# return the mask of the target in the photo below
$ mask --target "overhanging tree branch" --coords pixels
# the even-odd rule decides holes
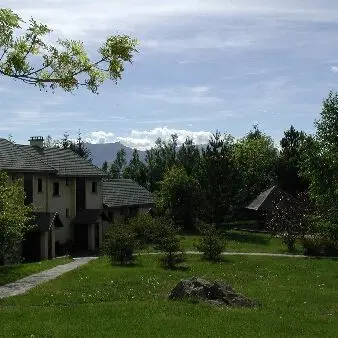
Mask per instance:
[[[136,50],[137,41],[125,35],[118,35],[109,37],[98,51],[101,56],[96,62],[91,61],[81,41],[69,40],[58,40],[56,44],[46,44],[42,39],[52,31],[45,25],[38,23],[32,18],[27,24],[10,9],[0,9],[0,26],[1,30],[0,41],[0,50],[3,49],[2,55],[0,59],[0,75],[5,76],[31,84],[35,85],[43,89],[50,89],[54,90],[58,87],[66,91],[72,91],[80,85],[84,86],[93,93],[97,93],[100,85],[107,79],[115,81],[121,79],[125,62],[131,63]],[[21,24],[28,26],[25,30]]]

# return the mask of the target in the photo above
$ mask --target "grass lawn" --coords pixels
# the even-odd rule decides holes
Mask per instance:
[[[111,267],[108,260],[101,258],[48,283],[39,286],[25,295],[0,300],[0,335],[6,337],[11,336],[94,337],[263,337],[337,337],[338,293],[337,283],[338,273],[338,264],[335,260],[287,258],[229,256],[224,262],[215,264],[201,261],[199,257],[188,256],[188,270],[167,271],[158,266],[157,257],[151,256],[142,256],[135,267]],[[260,301],[263,306],[253,309],[232,309],[215,307],[201,303],[197,304],[167,300],[168,293],[182,277],[198,276],[213,280],[217,279],[229,282],[238,291],[249,297]]]
[[[226,244],[225,251],[232,252],[250,252],[273,253],[288,253],[286,246],[282,242],[280,238],[273,237],[269,234],[263,233],[256,233],[241,231],[234,230],[225,231]],[[196,242],[198,237],[197,235],[181,235],[181,242],[186,251],[195,250],[197,249],[194,246],[194,242]],[[296,246],[296,250],[294,253],[298,254],[302,254],[303,252],[299,243],[298,242]]]
[[[58,258],[60,259],[48,260],[35,263],[30,263],[14,265],[6,266],[0,266],[0,286],[17,280],[44,270],[52,268],[58,265],[67,263],[72,260],[68,258]]]

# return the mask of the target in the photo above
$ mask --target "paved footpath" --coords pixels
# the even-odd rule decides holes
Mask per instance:
[[[27,292],[36,286],[42,283],[55,279],[65,273],[75,269],[81,266],[86,264],[97,257],[85,257],[81,258],[75,258],[72,262],[58,266],[24,278],[17,281],[0,287],[0,298],[4,298],[18,295],[23,294]]]

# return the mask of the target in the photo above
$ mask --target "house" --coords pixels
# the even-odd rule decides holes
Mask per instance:
[[[152,194],[146,189],[130,179],[113,179],[109,180],[103,180],[103,206],[109,217],[113,221],[120,219],[118,218],[132,217],[139,213],[143,213],[150,212],[154,207],[154,199]]]
[[[33,232],[29,233],[26,240],[22,246],[23,256],[32,259],[46,259],[55,257],[56,251],[73,241],[74,246],[80,249],[94,250],[100,246],[103,238],[103,228],[107,228],[108,218],[103,210],[102,180],[105,176],[104,172],[69,149],[49,148],[43,148],[43,137],[32,137],[29,145],[16,145],[5,139],[0,139],[0,170],[6,170],[10,180],[22,178],[26,195],[25,203],[34,205],[36,218],[34,222],[37,226]]]
[[[23,182],[26,195],[25,204],[33,204],[36,228],[28,233],[25,240],[22,244],[22,255],[28,260],[35,260],[52,258],[61,253],[69,246],[78,251],[92,251],[100,248],[106,231],[110,223],[119,218],[131,217],[140,212],[148,212],[154,205],[154,200],[152,194],[132,180],[126,179],[107,180],[106,175],[102,170],[69,149],[51,148],[43,148],[43,137],[31,137],[29,145],[21,145],[15,144],[5,139],[0,139],[0,170],[6,171],[10,181],[20,178]]]

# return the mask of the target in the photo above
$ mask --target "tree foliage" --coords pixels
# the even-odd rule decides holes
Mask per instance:
[[[119,179],[123,177],[123,173],[125,169],[127,163],[126,158],[126,152],[124,148],[121,148],[117,153],[115,159],[111,165],[109,172],[110,177],[114,179]]]
[[[22,180],[16,180],[10,183],[6,173],[0,171],[0,265],[5,263],[7,261],[15,262],[18,258],[18,246],[24,238],[26,234],[32,227],[32,207],[25,205],[25,194]]]
[[[330,92],[328,96],[323,102],[322,112],[319,120],[315,122],[316,130],[314,137],[307,137],[304,147],[302,166],[302,175],[309,181],[309,194],[316,207],[316,213],[319,218],[320,224],[327,224],[321,227],[324,235],[331,237],[335,242],[335,237],[338,237],[338,139],[338,93]]]
[[[219,224],[222,220],[223,216],[231,210],[231,206],[233,202],[233,197],[235,185],[236,170],[234,165],[233,158],[234,143],[233,138],[229,135],[225,135],[223,136],[217,131],[210,139],[206,148],[202,150],[201,160],[199,172],[199,183],[200,181],[203,196],[204,214],[202,217],[209,221]]]
[[[121,79],[125,63],[132,61],[133,54],[137,52],[136,47],[137,41],[125,35],[109,36],[98,50],[98,57],[96,61],[91,60],[82,42],[68,39],[59,39],[55,42],[50,43],[46,42],[51,30],[47,25],[42,24],[31,18],[28,23],[23,21],[19,16],[10,9],[0,8],[0,74],[26,83],[35,85],[44,90],[60,88],[66,91],[72,91],[82,85],[92,92],[97,93],[100,86],[105,80],[109,79],[115,82]]]
[[[283,137],[280,142],[281,149],[279,158],[278,163],[278,170],[277,170],[279,186],[285,191],[293,195],[294,196],[307,190],[308,185],[305,179],[301,177],[300,170],[301,163],[302,159],[302,153],[304,149],[304,144],[306,139],[306,135],[303,131],[298,131],[291,125],[290,129],[286,130]]]
[[[169,212],[170,217],[174,219],[176,223],[181,225],[187,229],[194,227],[195,220],[199,206],[200,192],[198,181],[193,177],[188,175],[184,168],[174,166],[165,173],[163,181],[161,183],[161,188],[157,197],[157,205],[160,210]]]
[[[78,135],[76,141],[72,140],[67,132],[63,134],[63,138],[59,139],[53,140],[51,136],[49,134],[47,137],[44,141],[44,147],[50,148],[54,147],[64,149],[69,149],[81,157],[91,162],[92,161],[91,157],[91,153],[89,149],[87,148],[86,147],[84,142],[82,139],[81,133],[79,130]]]
[[[134,149],[131,160],[130,161],[127,167],[124,169],[123,176],[125,178],[131,179],[135,181],[140,185],[144,187],[146,187],[147,183],[147,168],[145,164],[140,160],[138,150]]]
[[[274,145],[273,139],[259,131],[257,125],[254,130],[250,132],[247,136],[239,140],[235,143],[234,157],[235,165],[237,169],[237,173],[238,183],[236,199],[238,206],[245,205],[255,198],[258,194],[274,185],[277,179],[276,173],[278,156],[278,152]]]
[[[291,252],[295,250],[295,244],[297,239],[302,239],[309,229],[309,224],[308,219],[310,212],[310,205],[306,195],[302,195],[296,198],[288,194],[282,194],[276,202],[268,215],[268,221],[267,226],[271,233],[278,235],[287,246],[288,250]]]

